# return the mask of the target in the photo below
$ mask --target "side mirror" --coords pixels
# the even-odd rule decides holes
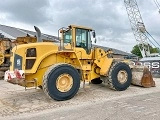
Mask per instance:
[[[92,33],[94,39],[94,43],[96,43],[96,34],[94,30]]]
[[[94,39],[95,37],[96,39],[96,34],[94,30],[92,33]]]

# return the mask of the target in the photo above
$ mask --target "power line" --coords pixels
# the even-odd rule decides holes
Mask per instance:
[[[151,38],[156,42],[159,47],[160,47],[160,45],[153,37],[148,31],[146,31]]]
[[[156,1],[158,6],[160,7],[160,5],[157,0]]]
[[[158,1],[156,0],[154,0],[154,2],[159,11],[160,14],[160,5]]]

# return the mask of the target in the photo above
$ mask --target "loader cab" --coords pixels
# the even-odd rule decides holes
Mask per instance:
[[[71,44],[71,45],[73,49],[76,48],[81,48],[85,49],[87,54],[90,54],[92,46],[92,41],[91,39],[96,37],[95,32],[95,31],[90,28],[88,28],[80,26],[70,25],[69,27],[64,30],[61,31],[63,40],[62,39],[63,43],[62,44],[68,43]]]

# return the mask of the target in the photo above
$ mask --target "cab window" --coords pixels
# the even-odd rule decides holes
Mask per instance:
[[[66,31],[63,35],[64,41],[64,43],[71,43],[72,38],[71,31],[72,30],[70,30]]]

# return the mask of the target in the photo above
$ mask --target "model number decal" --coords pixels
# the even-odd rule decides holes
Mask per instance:
[[[139,62],[137,63],[133,62],[134,66],[136,64],[148,66],[146,67],[150,68],[160,68],[160,63],[158,62]]]
[[[17,66],[20,66],[21,64],[21,63],[20,59],[17,59]]]

